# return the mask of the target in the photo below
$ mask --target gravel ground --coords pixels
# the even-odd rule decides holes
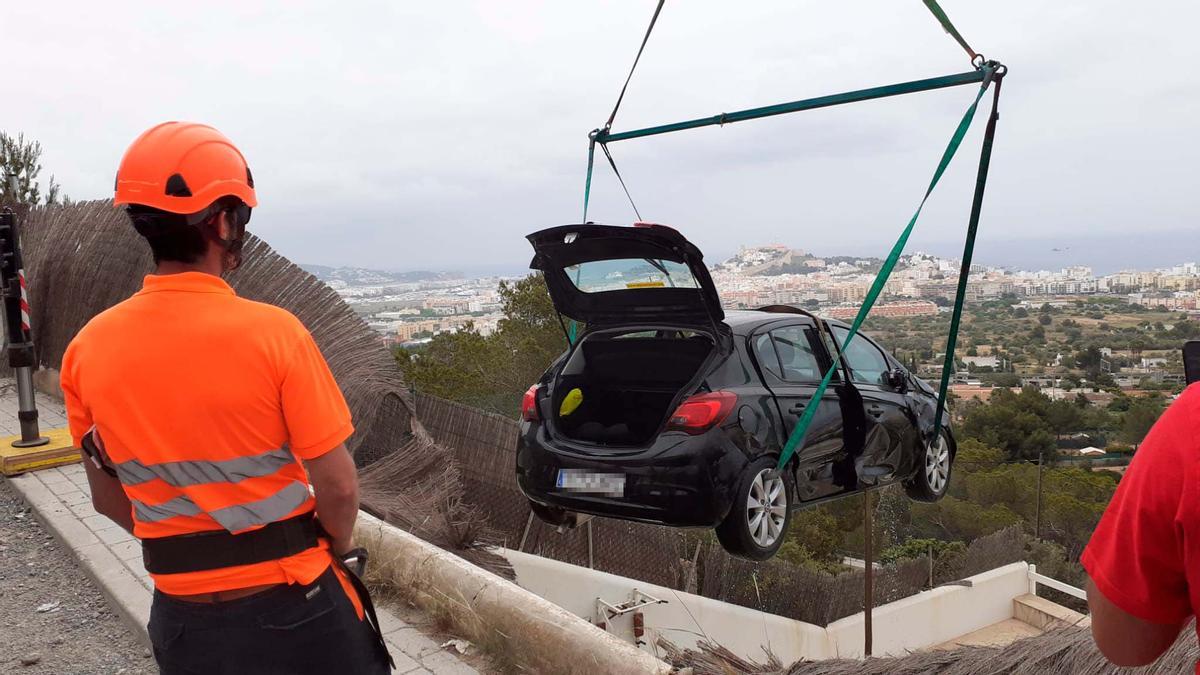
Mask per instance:
[[[157,672],[151,653],[139,643],[69,553],[40,524],[6,479],[0,478],[0,672],[17,674],[36,673],[71,674],[148,674]]]

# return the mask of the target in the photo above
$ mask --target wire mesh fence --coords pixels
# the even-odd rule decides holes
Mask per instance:
[[[700,557],[700,593],[704,596],[819,625],[825,625],[864,610],[863,593],[865,570],[853,570],[834,575],[775,559],[758,563],[731,557],[716,546],[708,546]],[[977,539],[962,553],[940,561],[933,569],[933,585],[955,581],[1020,560],[1023,552],[1020,528],[1014,527]],[[875,568],[873,580],[873,604],[877,606],[901,599],[930,588],[930,567],[928,559],[914,559]]]
[[[435,397],[418,393],[416,397],[416,413],[425,429],[435,441],[451,450],[458,460],[466,489],[465,499],[484,510],[492,529],[500,534],[507,547],[574,564],[675,588],[679,587],[683,577],[681,557],[684,536],[676,529],[608,519],[595,519],[579,527],[561,533],[531,515],[527,500],[516,485],[515,454],[519,424],[514,420]]]
[[[689,536],[685,530],[598,518],[589,524],[563,533],[531,516],[527,501],[517,486],[514,468],[519,424],[514,420],[420,393],[416,397],[416,415],[433,439],[456,454],[467,490],[465,499],[480,507],[508,547],[645,581],[798,620],[823,625],[863,610],[864,571],[857,570],[835,575],[813,570],[778,559],[757,563],[731,557],[709,535]],[[939,560],[933,572],[933,584],[957,580],[1019,560],[1023,552],[1020,528],[1011,528],[977,540],[961,554]],[[874,603],[885,604],[917,593],[930,586],[929,562],[920,558],[876,569],[874,580]],[[691,560],[696,559],[695,580],[690,580]]]

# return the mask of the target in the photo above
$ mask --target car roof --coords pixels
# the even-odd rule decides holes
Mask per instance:
[[[801,323],[813,324],[813,320],[810,315],[798,312],[751,310],[733,310],[725,312],[725,323],[732,328],[735,334],[747,334],[763,324],[771,323],[788,319],[796,320]]]

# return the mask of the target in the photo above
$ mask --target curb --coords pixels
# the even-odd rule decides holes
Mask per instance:
[[[434,615],[443,615],[465,636],[482,645],[490,645],[521,661],[520,668],[534,672],[557,673],[666,674],[672,672],[671,667],[650,654],[620,640],[551,602],[364,512],[360,512],[354,535],[357,544],[368,549],[375,568],[372,573],[411,595],[413,601]]]
[[[137,577],[41,482],[31,474],[9,477],[10,482],[32,508],[35,515],[63,546],[74,555],[87,575],[96,585],[112,607],[132,630],[135,637],[147,648],[151,647],[147,631],[152,595]]]

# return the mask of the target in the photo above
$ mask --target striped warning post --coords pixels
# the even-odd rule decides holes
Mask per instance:
[[[28,300],[25,276],[24,269],[18,270],[20,289],[21,330],[28,336],[31,332],[30,307]]]

